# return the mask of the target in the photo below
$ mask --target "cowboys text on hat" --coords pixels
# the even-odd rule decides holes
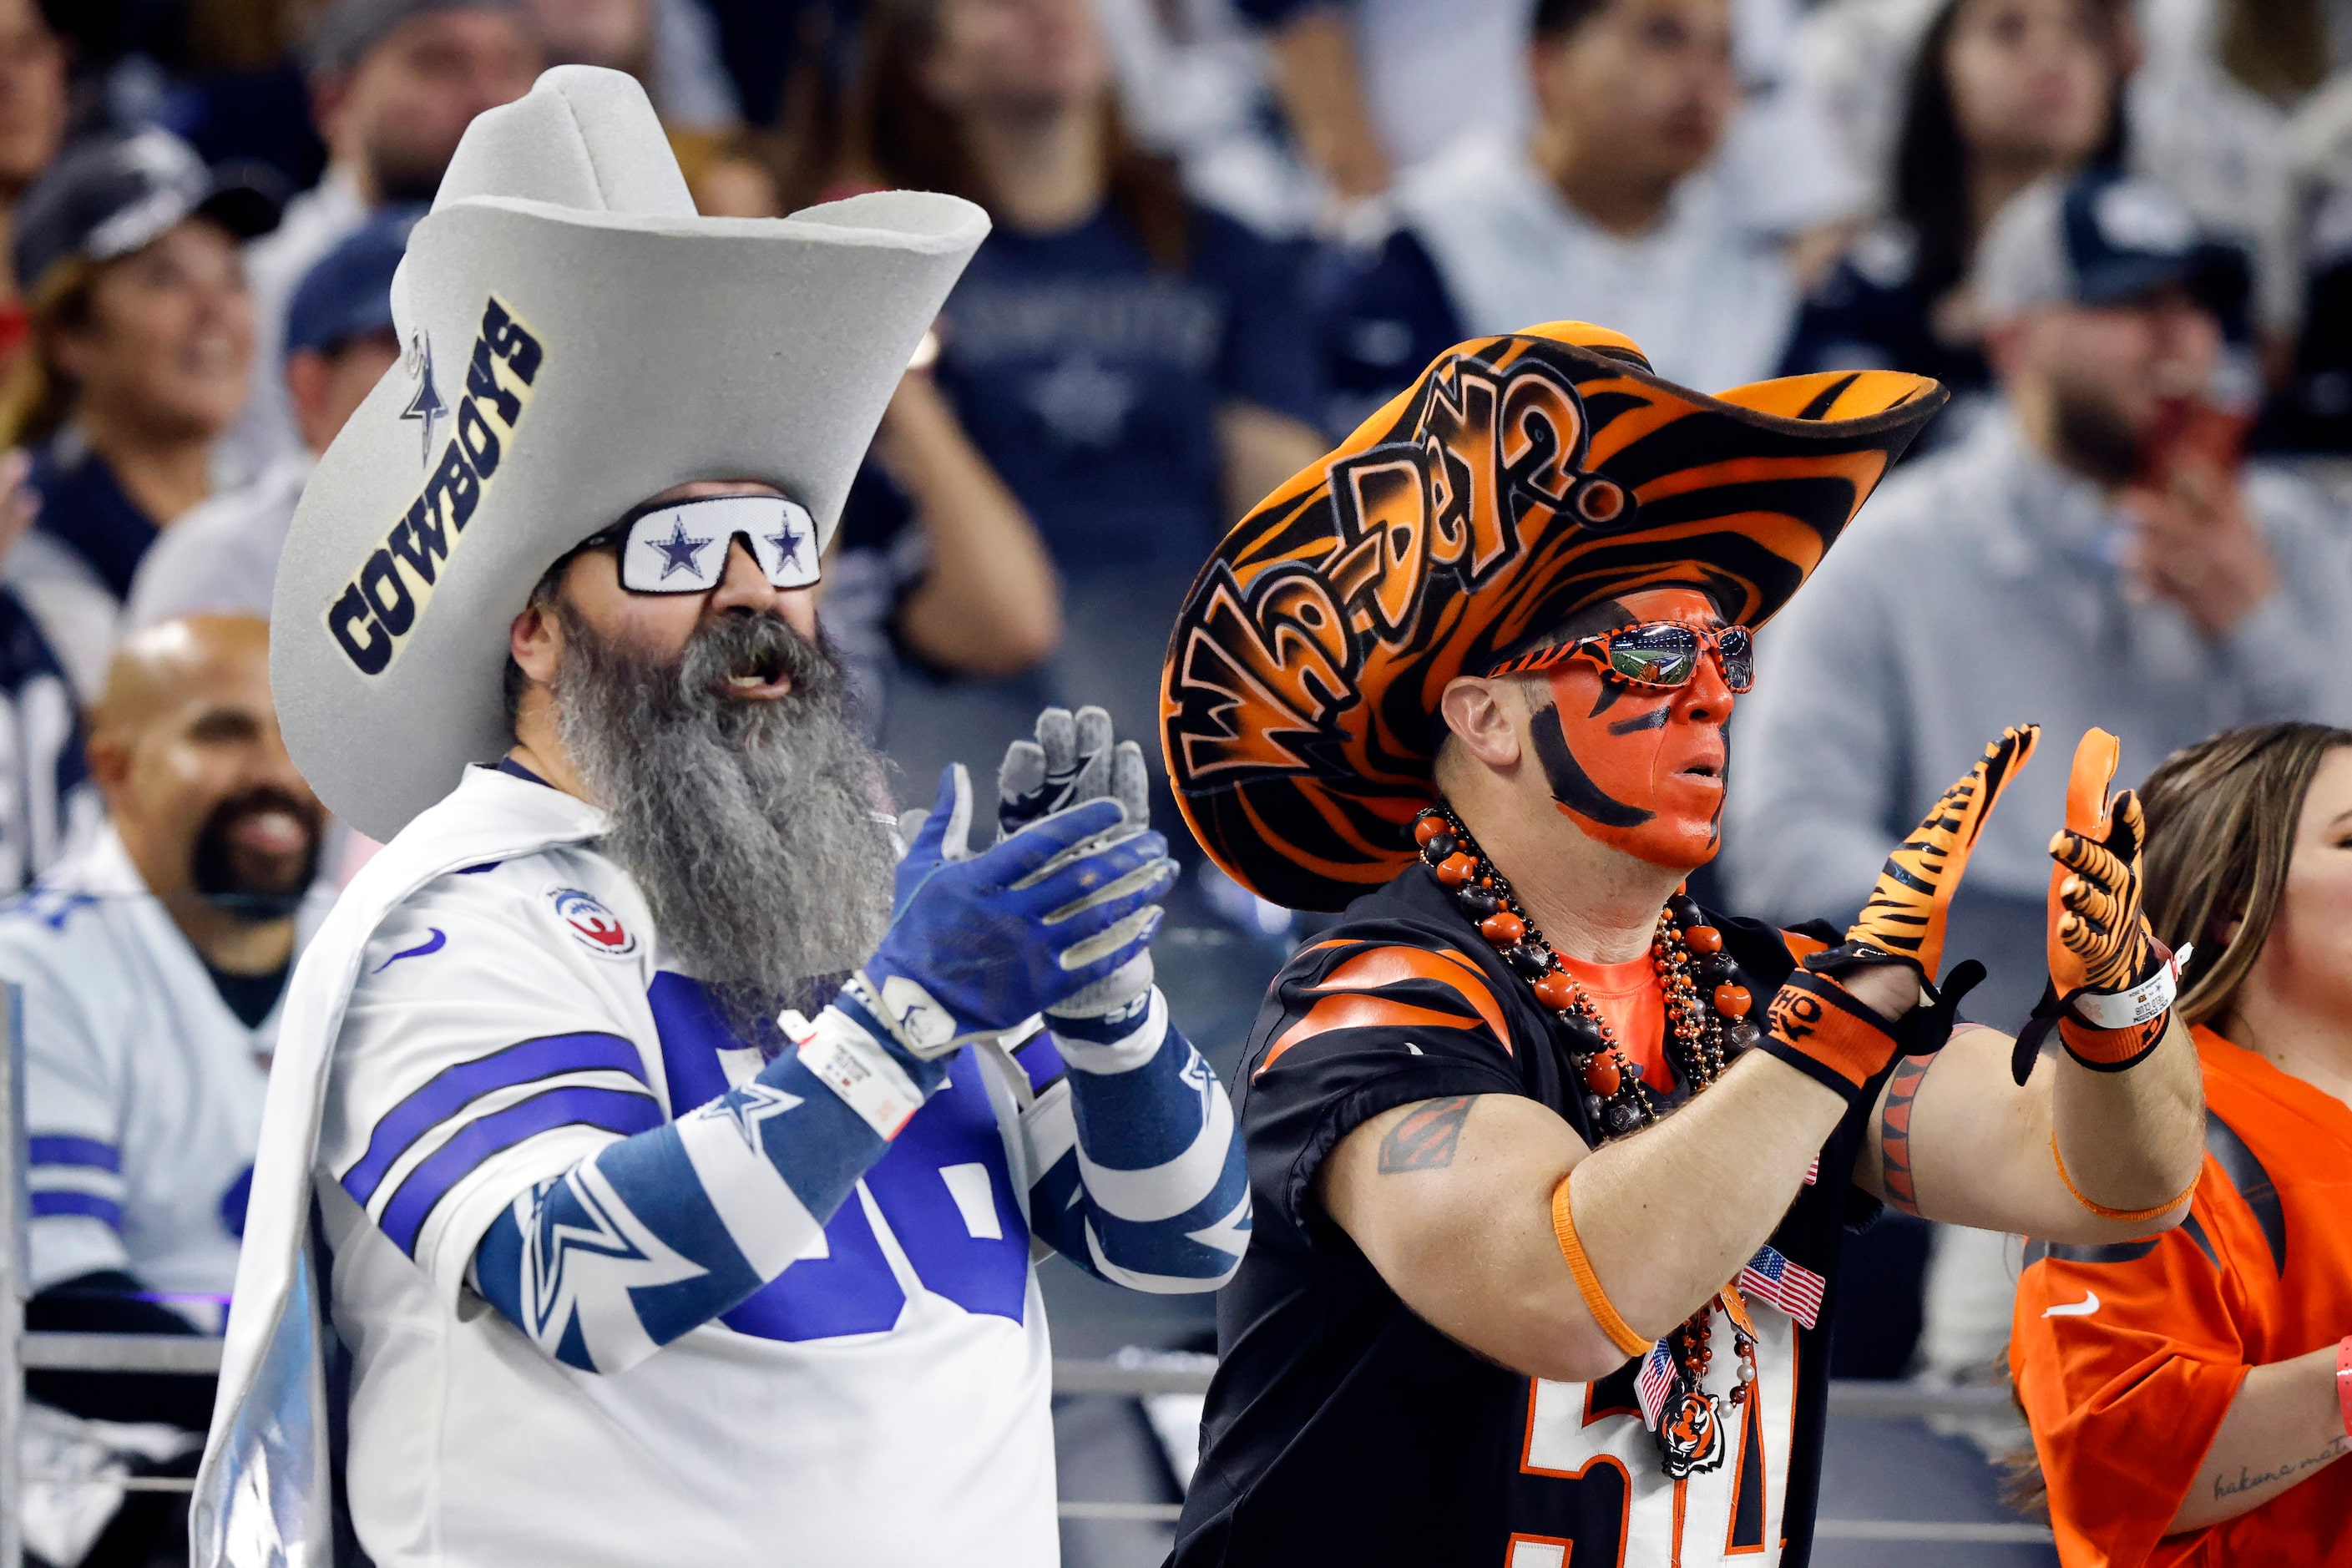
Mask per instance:
[[[436,581],[499,466],[502,439],[491,423],[493,414],[510,437],[530,399],[544,354],[541,341],[494,297],[488,300],[465,375],[466,395],[457,404],[451,437],[423,490],[344,586],[325,612],[327,629],[344,655],[363,676],[380,676],[395,661],[434,591]],[[431,374],[429,358],[420,374]]]

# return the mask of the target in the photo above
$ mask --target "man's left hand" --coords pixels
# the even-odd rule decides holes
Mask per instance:
[[[2124,491],[2119,501],[2136,522],[2125,568],[2143,593],[2175,605],[2206,639],[2226,638],[2277,587],[2277,574],[2267,545],[2252,520],[2234,476],[2211,464],[2177,462],[2163,489],[2137,486]]]
[[[1134,741],[1116,742],[1111,719],[1103,708],[1087,705],[1073,712],[1057,707],[1044,710],[1035,724],[1034,740],[1020,739],[1011,743],[1000,770],[998,816],[1001,828],[1008,837],[1059,813],[1101,799],[1118,800],[1126,814],[1127,832],[1142,833],[1148,824],[1148,772],[1139,745]],[[1131,1006],[1150,990],[1155,973],[1151,954],[1146,945],[1111,974],[1055,1005],[1051,1013],[1061,1017],[1100,1016]],[[1129,918],[1128,928],[1147,935],[1156,930],[1161,910],[1155,903]]]

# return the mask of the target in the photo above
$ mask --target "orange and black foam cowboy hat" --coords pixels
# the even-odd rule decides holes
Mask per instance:
[[[1174,627],[1163,673],[1160,727],[1168,770],[1187,823],[1216,862],[1256,894],[1291,908],[1334,910],[1391,879],[1412,857],[1411,821],[1431,801],[1441,693],[1455,676],[1486,673],[1585,606],[1646,587],[1694,586],[1710,593],[1726,620],[1758,627],[1785,605],[1948,394],[1933,380],[1889,372],[1829,373],[1757,383],[1709,396],[1658,379],[1630,339],[1584,323],[1560,322],[1457,344],[1324,459],[1283,484],[1229,532],[1194,583]]]

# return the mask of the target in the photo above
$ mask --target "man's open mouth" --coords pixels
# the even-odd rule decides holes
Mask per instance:
[[[749,654],[728,671],[724,680],[730,694],[747,696],[780,695],[790,689],[791,679],[786,654],[780,648],[772,647]]]

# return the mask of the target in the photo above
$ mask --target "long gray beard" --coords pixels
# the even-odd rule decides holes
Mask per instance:
[[[772,1019],[782,1006],[816,1011],[845,973],[869,956],[887,923],[894,857],[888,832],[874,816],[883,764],[851,725],[844,672],[835,658],[773,616],[722,615],[697,632],[677,659],[666,663],[597,632],[559,599],[565,649],[551,689],[558,734],[583,781],[614,824],[602,847],[644,889],[666,949],[709,990],[739,1037],[777,1048]],[[728,672],[780,667],[792,676],[792,695],[775,701],[750,701],[724,694]]]

